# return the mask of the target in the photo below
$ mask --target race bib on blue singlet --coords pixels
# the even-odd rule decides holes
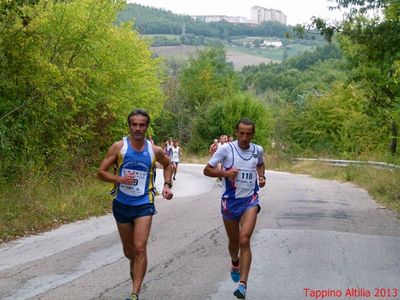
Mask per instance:
[[[122,171],[121,176],[124,176],[130,173],[133,173],[134,177],[133,182],[131,185],[125,184],[120,184],[119,188],[121,192],[131,196],[143,196],[145,191],[146,180],[147,176],[147,172],[123,168]]]

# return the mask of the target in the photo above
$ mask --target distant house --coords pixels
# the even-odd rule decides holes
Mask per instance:
[[[271,46],[277,48],[283,47],[281,46],[283,45],[281,41],[272,41],[264,40],[261,44],[261,46],[265,46],[266,47]]]

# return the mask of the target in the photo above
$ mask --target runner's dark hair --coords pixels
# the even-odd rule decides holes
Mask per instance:
[[[136,109],[130,112],[127,118],[128,126],[130,126],[130,118],[133,116],[137,115],[141,115],[147,118],[147,127],[150,123],[150,117],[148,113],[144,109],[138,108],[140,109]]]
[[[235,130],[236,128],[236,132],[239,128],[239,124],[247,125],[251,125],[252,127],[252,132],[254,135],[255,131],[255,125],[253,121],[248,118],[242,118],[236,125]]]

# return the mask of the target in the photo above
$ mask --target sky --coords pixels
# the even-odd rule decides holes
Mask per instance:
[[[328,7],[336,5],[336,2],[331,0],[128,0],[129,3],[136,3],[148,6],[169,10],[176,14],[199,15],[216,15],[239,16],[250,18],[250,13],[251,7],[255,5],[271,9],[276,9],[282,11],[287,17],[287,25],[306,24],[310,23],[311,16],[321,17],[327,20],[336,20],[341,21],[343,12],[337,10],[333,11],[329,11]]]

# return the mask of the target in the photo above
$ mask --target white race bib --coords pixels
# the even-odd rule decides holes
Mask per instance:
[[[236,185],[236,189],[235,196],[237,198],[242,198],[247,197],[253,195],[256,181],[256,172],[251,170],[240,169],[239,171],[235,181]]]
[[[144,195],[147,176],[147,172],[123,168],[122,171],[121,176],[124,176],[130,173],[133,173],[134,177],[133,182],[131,185],[125,184],[120,184],[119,188],[121,192],[131,196],[142,196]]]

